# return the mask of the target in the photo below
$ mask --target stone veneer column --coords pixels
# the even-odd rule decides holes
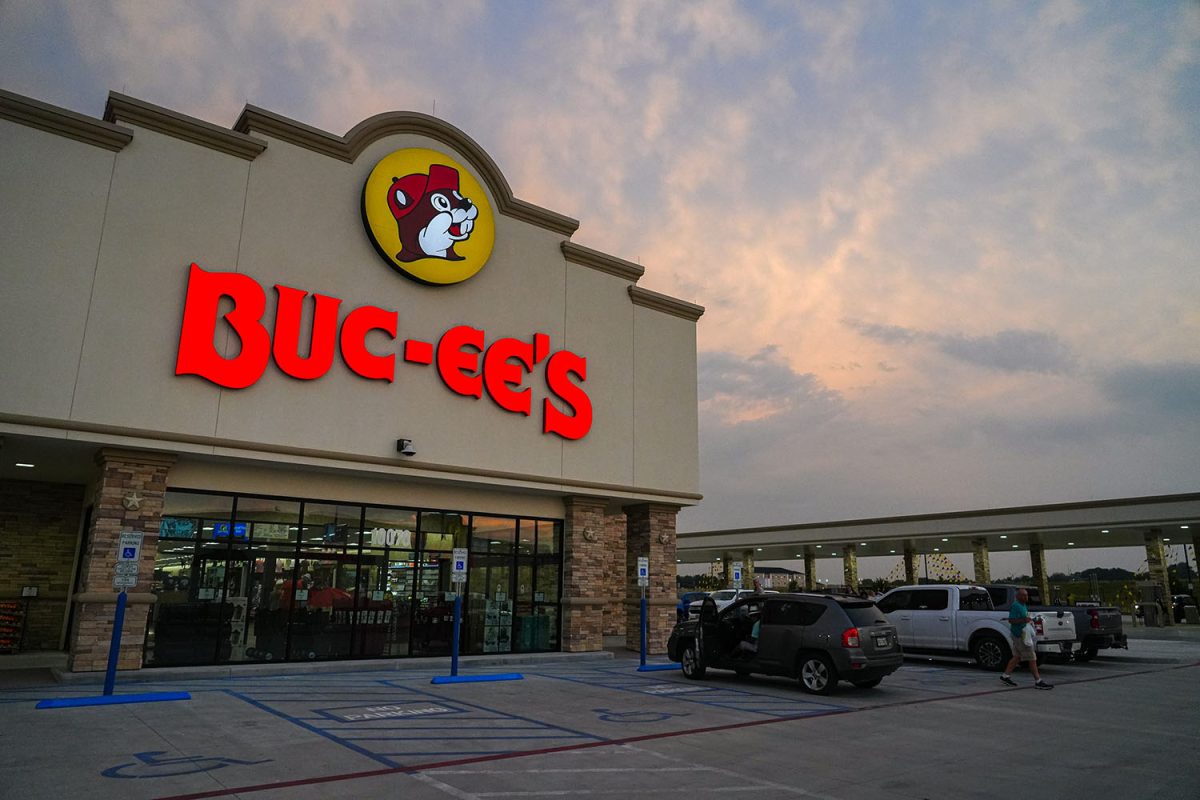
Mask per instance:
[[[640,650],[640,588],[637,584],[637,557],[649,556],[650,584],[647,588],[648,610],[647,652],[653,654],[666,653],[667,640],[675,622],[676,588],[676,524],[677,506],[657,504],[639,504],[624,508],[627,516],[626,555],[626,587],[627,595],[626,648],[632,650]]]
[[[127,530],[145,533],[139,565],[138,585],[127,592],[127,605],[118,660],[118,669],[141,669],[149,608],[156,598],[148,591],[156,563],[156,539],[160,523],[169,470],[175,460],[174,455],[149,452],[102,449],[96,456],[101,473],[92,500],[91,526],[80,566],[81,590],[72,600],[78,605],[70,638],[69,670],[76,672],[95,671],[106,669],[118,591],[111,586],[120,534]]]
[[[603,610],[603,636],[624,636],[626,632],[626,618],[624,606],[625,595],[626,549],[626,536],[627,522],[626,515],[622,513],[605,515],[605,540],[606,566],[605,589],[608,592]]]
[[[990,566],[990,555],[987,540],[983,536],[972,540],[974,576],[975,583],[991,583]]]
[[[1159,612],[1159,617],[1163,619],[1162,625],[1169,626],[1174,625],[1172,594],[1170,588],[1168,567],[1161,529],[1151,529],[1144,537],[1149,579],[1161,587],[1166,608],[1166,614]]]
[[[814,550],[810,547],[806,547],[804,551],[804,570],[805,574],[804,581],[804,590],[810,592],[815,590],[816,584],[816,559]]]
[[[919,582],[919,572],[917,562],[917,554],[912,543],[905,541],[904,546],[903,559],[906,585],[917,585]]]
[[[848,543],[843,546],[843,572],[844,582],[851,592],[856,593],[858,592],[859,583],[856,545]]]
[[[1032,543],[1030,549],[1031,573],[1034,585],[1038,588],[1041,595],[1043,604],[1050,604],[1052,601],[1045,558],[1044,545],[1039,543]]]
[[[598,651],[603,649],[604,606],[608,597],[617,590],[610,585],[606,567],[611,561],[606,551],[604,502],[587,497],[567,497],[564,501],[564,549],[562,650],[568,652]]]
[[[754,590],[754,569],[755,551],[752,549],[742,550],[742,588]]]
[[[731,553],[725,552],[722,556],[722,588],[732,588],[732,569],[733,557]]]

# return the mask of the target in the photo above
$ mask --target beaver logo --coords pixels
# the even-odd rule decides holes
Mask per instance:
[[[389,209],[397,221],[402,250],[395,257],[408,263],[427,256],[455,261],[464,259],[454,251],[455,243],[469,239],[479,209],[459,192],[459,176],[457,170],[436,164],[431,166],[428,175],[413,174],[400,178],[394,178],[388,194]]]
[[[413,148],[394,152],[380,160],[367,178],[363,193],[363,219],[376,250],[395,268],[422,283],[443,285],[461,282],[476,274],[486,263],[494,242],[494,224],[492,210],[483,187],[466,168],[447,155],[430,150]]]

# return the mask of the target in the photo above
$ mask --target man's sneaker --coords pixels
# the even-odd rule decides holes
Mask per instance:
[[[1016,687],[1017,683],[1008,675],[1001,675],[1000,679],[1004,683],[1010,686]]]
[[[1049,690],[1054,689],[1053,685],[1047,683],[1043,680],[1039,680],[1035,682],[1034,686],[1036,689]]]

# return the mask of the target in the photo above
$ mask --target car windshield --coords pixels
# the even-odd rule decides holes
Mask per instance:
[[[875,604],[870,602],[861,603],[845,603],[840,604],[855,627],[867,627],[882,624],[889,624],[888,620]]]

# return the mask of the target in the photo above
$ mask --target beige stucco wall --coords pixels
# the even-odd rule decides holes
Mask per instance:
[[[697,492],[695,322],[631,303],[628,279],[565,260],[562,233],[497,213],[496,244],[489,262],[474,278],[450,287],[425,287],[398,274],[373,251],[358,212],[363,180],[380,157],[403,147],[431,147],[469,164],[466,155],[426,136],[399,133],[371,143],[352,164],[266,135],[267,150],[248,160],[131,123],[134,139],[117,153],[0,119],[1,273],[9,290],[0,295],[0,416],[11,431],[15,415],[28,416],[58,435],[200,453],[236,452],[269,461],[289,461],[288,447],[343,463],[369,459],[373,470],[419,472],[423,464],[457,467],[458,485],[521,486],[522,479],[494,481],[495,472],[529,476],[529,486],[565,481],[563,492],[612,490],[613,497]],[[329,373],[315,381],[296,381],[271,365],[255,386],[228,391],[195,376],[174,375],[189,263],[211,271],[236,271],[252,276],[268,293],[266,324],[273,325],[276,283],[342,298],[342,315],[363,304],[377,305],[400,312],[397,341],[374,333],[373,350],[398,353],[395,384],[360,379],[337,356]],[[585,440],[569,441],[541,433],[544,365],[529,378],[535,409],[530,417],[506,412],[489,400],[460,397],[443,386],[434,368],[407,364],[399,357],[407,337],[433,342],[458,323],[486,330],[488,344],[506,335],[530,341],[535,332],[549,334],[553,350],[567,348],[588,358],[587,392],[594,407],[594,425]],[[395,439],[413,438],[419,454],[409,462],[395,454]],[[195,487],[202,473],[189,466],[185,482]],[[236,347],[236,337],[225,336],[226,353]]]
[[[100,241],[109,184],[115,158],[115,153],[0,119],[0,275],[3,281],[0,293],[0,408],[11,413],[69,418]]]
[[[564,512],[562,497],[551,494],[518,493],[499,487],[487,489],[465,483],[455,484],[443,481],[397,480],[380,476],[349,471],[323,470],[315,483],[311,471],[279,465],[268,466],[210,458],[182,457],[172,468],[168,478],[169,489],[195,489],[245,494],[316,499],[327,501],[454,510],[458,512],[554,518],[561,518]]]

